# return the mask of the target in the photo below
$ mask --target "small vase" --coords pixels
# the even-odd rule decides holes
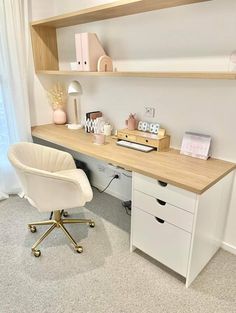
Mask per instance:
[[[59,125],[67,123],[66,122],[66,114],[62,109],[58,108],[59,109],[55,109],[53,113],[53,119],[54,123]]]

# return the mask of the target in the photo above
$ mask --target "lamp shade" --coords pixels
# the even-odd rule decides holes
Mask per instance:
[[[81,94],[82,94],[82,88],[79,82],[77,81],[73,81],[69,84],[68,89],[68,94],[73,96],[77,96]]]

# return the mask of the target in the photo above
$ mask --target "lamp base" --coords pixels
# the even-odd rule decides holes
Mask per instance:
[[[81,124],[67,124],[68,129],[75,130],[77,130],[83,128],[83,125]]]

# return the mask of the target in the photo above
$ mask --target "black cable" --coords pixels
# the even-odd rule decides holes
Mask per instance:
[[[97,191],[101,193],[105,192],[110,185],[114,179],[118,179],[119,178],[118,175],[113,176],[112,178],[106,187],[102,190],[98,189],[97,187],[93,186],[96,190],[99,190]]]
[[[99,193],[101,193],[105,192],[110,185],[114,179],[118,179],[119,177],[118,175],[114,175],[106,187],[102,190],[101,190],[98,188],[94,186],[91,187],[95,188]],[[123,203],[122,201],[122,206],[125,208],[126,212],[127,215],[131,216],[131,212],[128,211],[131,210],[131,208],[126,206],[124,201]]]
[[[127,215],[131,216],[131,212],[132,202],[131,200],[127,201],[122,201],[122,206],[125,208],[126,212]]]
[[[127,211],[130,210],[130,209],[125,206],[124,207],[126,211],[127,215],[131,216],[131,212]]]

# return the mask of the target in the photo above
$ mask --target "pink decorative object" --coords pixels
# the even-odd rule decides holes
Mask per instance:
[[[113,65],[112,60],[109,56],[105,55],[104,55],[100,57],[98,61],[97,68],[98,72],[112,72],[113,70]]]
[[[76,34],[75,36],[76,48],[76,56],[78,65],[81,71],[97,71],[97,64],[100,57],[106,54],[96,34],[94,33],[82,33],[80,34]]]
[[[76,52],[77,66],[77,70],[79,71],[83,71],[83,59],[82,46],[81,35],[82,34],[79,33],[75,34],[75,38]]]
[[[127,125],[128,130],[135,130],[137,126],[137,122],[138,122],[136,118],[135,119],[135,114],[131,114],[130,112],[129,118],[125,121],[126,123],[126,127]]]
[[[102,145],[105,144],[105,135],[103,134],[94,134],[93,137],[94,135],[94,139],[93,143],[98,145]]]
[[[211,137],[208,135],[201,134],[190,132],[185,132],[182,142],[181,150],[180,153],[186,155],[206,160],[210,157],[210,155]]]
[[[59,125],[67,123],[66,122],[66,114],[62,109],[58,108],[59,109],[55,109],[53,112],[53,119],[54,123]]]

